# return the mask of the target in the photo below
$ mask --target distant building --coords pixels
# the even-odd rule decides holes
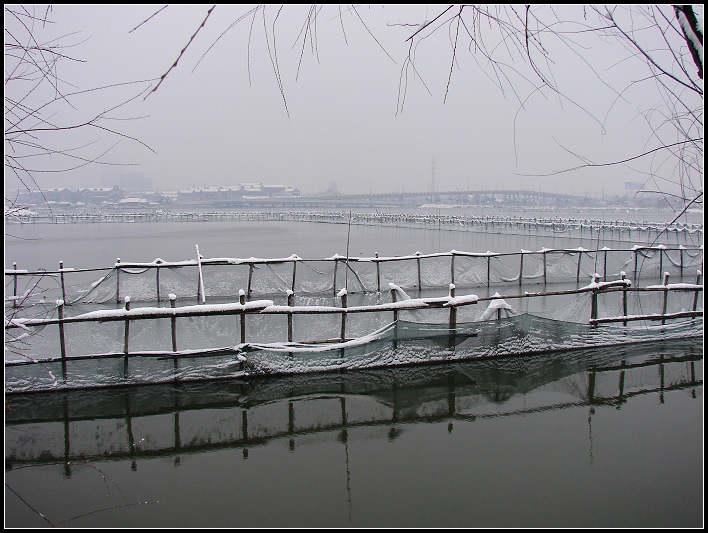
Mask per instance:
[[[235,201],[242,199],[300,196],[300,190],[288,186],[280,185],[265,185],[261,183],[247,183],[234,186],[224,187],[214,187],[194,188],[177,191],[177,202],[183,202]]]

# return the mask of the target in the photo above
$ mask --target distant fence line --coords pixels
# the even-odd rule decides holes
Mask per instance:
[[[634,240],[655,236],[675,234],[677,242],[682,235],[685,242],[689,235],[703,235],[703,223],[633,221],[580,218],[447,214],[383,213],[351,213],[351,224],[369,225],[417,227],[479,232],[573,234],[582,237],[597,236],[600,232],[607,238]],[[284,221],[350,223],[350,213],[327,211],[259,211],[249,212],[227,211],[199,212],[151,212],[144,212],[76,214],[28,215],[22,214],[7,218],[5,223],[48,223],[52,224],[184,221],[206,221],[229,220],[256,221]]]
[[[667,272],[681,279],[703,271],[703,248],[680,245],[674,247],[637,245],[629,249],[547,249],[509,253],[456,251],[388,257],[349,257],[338,255],[321,259],[303,259],[296,255],[284,258],[205,258],[197,253],[197,259],[169,262],[158,258],[151,262],[122,262],[119,258],[112,267],[90,268],[65,268],[61,261],[58,270],[21,270],[15,262],[12,269],[6,269],[6,304],[11,301],[13,307],[21,306],[29,291],[41,292],[37,290],[45,279],[52,283],[55,298],[60,298],[68,305],[75,302],[121,303],[123,295],[130,293],[136,301],[161,300],[170,292],[186,296],[196,296],[202,303],[209,297],[235,297],[243,287],[247,295],[281,293],[285,291],[313,294],[337,293],[344,286],[349,292],[378,293],[388,283],[395,283],[407,289],[438,289],[453,284],[459,287],[486,287],[532,283],[580,282],[598,276],[605,282],[626,274],[638,281],[640,277],[661,279]],[[70,277],[100,272],[107,273],[98,280],[88,283],[71,283]],[[29,281],[21,289],[20,280],[24,278]],[[46,289],[42,291],[42,297],[47,299]]]

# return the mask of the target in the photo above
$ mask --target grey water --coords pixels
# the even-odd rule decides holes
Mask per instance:
[[[703,343],[696,340],[404,368],[197,384],[147,386],[116,390],[7,395],[5,418],[5,527],[701,527],[703,520]],[[523,249],[593,247],[599,243],[559,237],[499,235],[400,228],[301,223],[227,221],[163,223],[43,225],[12,226],[6,239],[5,268],[40,268],[109,266],[119,257],[124,261],[180,260],[194,257],[196,244],[204,257],[288,257],[322,258],[345,253],[348,239],[350,256],[401,255],[455,250],[513,252]]]

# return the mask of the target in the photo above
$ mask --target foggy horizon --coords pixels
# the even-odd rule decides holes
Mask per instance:
[[[58,144],[77,158],[68,162],[55,157],[33,176],[41,188],[107,187],[122,175],[139,175],[152,182],[152,190],[165,191],[255,183],[284,185],[299,189],[302,195],[320,194],[334,183],[340,194],[483,190],[526,190],[597,197],[626,195],[626,183],[647,183],[649,188],[672,191],[671,170],[651,156],[637,159],[630,164],[568,170],[586,165],[621,161],[654,148],[651,128],[642,113],[656,105],[657,95],[633,85],[646,74],[640,65],[626,63],[627,52],[614,50],[598,39],[570,51],[551,42],[554,81],[568,97],[534,88],[528,65],[512,65],[520,74],[501,90],[482,57],[466,46],[453,54],[446,25],[410,49],[408,38],[426,21],[444,11],[444,6],[414,5],[348,8],[329,5],[318,11],[316,29],[305,24],[310,6],[267,6],[252,13],[253,5],[218,5],[207,19],[208,6],[58,5],[48,15],[56,23],[46,31],[68,46],[64,53],[72,57],[56,64],[67,105],[51,116],[57,124],[77,124],[110,109],[103,127],[115,128],[118,136],[95,128],[70,130]],[[6,167],[5,190],[22,187]],[[570,5],[567,16],[579,16]],[[6,16],[6,28],[14,22]],[[98,158],[101,164],[84,162]]]

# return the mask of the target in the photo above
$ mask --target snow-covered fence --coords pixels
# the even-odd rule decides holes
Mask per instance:
[[[336,294],[340,286],[346,286],[349,293],[378,293],[390,282],[409,290],[445,289],[452,283],[458,288],[518,286],[538,284],[579,283],[599,272],[603,281],[618,279],[622,271],[634,279],[661,279],[665,271],[680,280],[703,269],[703,247],[636,246],[628,249],[544,249],[537,251],[523,250],[513,253],[451,251],[431,254],[416,253],[404,256],[345,257],[338,254],[325,259],[303,259],[296,255],[283,258],[202,258],[170,262],[158,258],[151,262],[125,262],[118,259],[111,268],[65,268],[61,261],[59,270],[30,271],[18,269],[16,264],[5,272],[7,288],[12,283],[12,296],[6,295],[6,304],[11,303],[13,307],[25,307],[40,300],[51,301],[60,298],[68,305],[75,303],[104,303],[113,301],[120,306],[123,294],[129,294],[133,301],[162,301],[168,293],[199,300],[233,298],[245,287],[247,299],[258,295],[281,294],[288,289],[297,294]],[[105,274],[97,280],[93,277],[98,272]]]
[[[160,211],[120,213],[59,213],[44,215],[33,213],[8,218],[7,223],[84,223],[155,222],[168,221],[180,222],[236,220],[241,221],[276,221],[349,224],[376,226],[411,227],[492,233],[540,235],[562,235],[566,236],[608,239],[635,242],[643,240],[647,242],[663,237],[667,242],[672,240],[687,243],[689,238],[697,235],[702,238],[703,228],[702,223],[610,220],[574,217],[514,216],[431,213],[379,212],[295,211],[276,210],[246,211]]]
[[[271,300],[257,300],[246,302],[244,290],[238,303],[188,305],[176,308],[174,295],[170,295],[170,307],[131,307],[130,297],[125,297],[125,308],[97,310],[66,317],[63,301],[57,301],[57,316],[50,318],[13,318],[6,322],[6,345],[12,346],[12,341],[18,342],[31,335],[34,329],[43,330],[49,326],[58,326],[59,357],[17,359],[5,364],[9,366],[61,362],[63,371],[67,362],[87,359],[124,357],[127,366],[128,356],[158,357],[173,354],[190,358],[200,353],[238,353],[241,348],[232,346],[190,348],[179,351],[177,340],[177,319],[186,320],[202,317],[222,317],[221,323],[213,327],[220,330],[231,321],[228,317],[240,317],[239,337],[242,345],[248,343],[293,343],[293,315],[308,315],[314,318],[314,327],[305,328],[306,333],[320,336],[306,340],[308,344],[331,343],[345,343],[358,340],[347,335],[348,317],[360,314],[374,315],[374,319],[366,320],[364,328],[399,321],[400,313],[413,311],[420,320],[445,324],[453,333],[458,325],[458,310],[485,302],[490,305],[476,316],[466,315],[467,321],[501,320],[501,310],[510,310],[512,316],[518,313],[507,301],[521,300],[529,313],[529,300],[561,297],[564,302],[590,295],[590,313],[583,318],[576,315],[581,306],[566,312],[572,319],[595,327],[609,323],[645,321],[659,321],[663,324],[676,319],[692,319],[703,315],[697,306],[698,296],[703,289],[700,276],[693,285],[688,283],[668,284],[668,274],[661,285],[634,288],[627,279],[601,283],[598,274],[590,284],[577,289],[534,293],[529,292],[481,297],[473,294],[456,296],[454,284],[450,286],[448,295],[440,297],[412,298],[394,283],[390,287],[390,302],[350,306],[345,288],[337,296],[342,305],[293,305],[292,293],[287,294],[287,305],[277,305]],[[94,329],[100,324],[123,323],[122,349],[68,356],[67,325],[87,325]],[[171,338],[171,350],[143,348],[131,351],[131,322],[155,322],[170,318],[170,333],[156,325],[152,332],[142,343],[166,345]],[[246,316],[266,318],[270,320],[251,338],[247,335]],[[331,316],[339,316],[339,335],[334,338],[323,337],[326,328],[321,326]],[[281,330],[271,322],[284,315],[288,318],[287,341],[273,338]],[[661,299],[637,300],[629,310],[627,299],[630,294],[638,297],[660,293]],[[670,310],[668,306],[670,293],[676,295],[689,293],[689,299],[683,298]],[[7,333],[14,330],[23,332],[7,341]],[[621,312],[619,312],[615,294],[621,294]],[[165,339],[156,339],[155,335],[162,335]],[[79,333],[84,343],[88,341]],[[543,316],[543,310],[535,313]],[[368,334],[360,335],[364,340]]]

